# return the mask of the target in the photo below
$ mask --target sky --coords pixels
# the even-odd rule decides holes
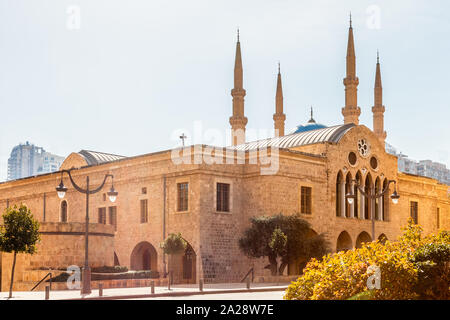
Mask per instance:
[[[240,33],[246,94],[245,113],[248,118],[247,130],[272,130],[278,60],[281,65],[287,131],[309,120],[309,108],[313,105],[315,121],[328,125],[343,124],[344,89],[345,63],[349,16],[352,11],[359,82],[358,103],[361,109],[360,123],[372,128],[373,91],[377,49],[379,49],[384,96],[386,141],[414,160],[430,159],[450,166],[450,40],[450,2],[443,0],[418,1],[248,0],[69,0],[0,0],[0,180],[6,179],[8,158],[14,145],[28,141],[62,156],[85,149],[130,156],[163,150],[180,146],[179,132],[186,132],[186,143],[227,144],[212,138],[211,130],[226,135],[232,110],[233,72],[237,27]],[[200,123],[202,134],[194,134]]]

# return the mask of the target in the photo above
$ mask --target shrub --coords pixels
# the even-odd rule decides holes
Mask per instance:
[[[252,217],[250,220],[251,226],[245,230],[243,235],[238,242],[240,249],[247,257],[256,258],[267,257],[269,262],[268,269],[271,270],[272,275],[281,275],[290,262],[293,262],[300,258],[322,257],[328,250],[328,245],[323,235],[311,235],[311,226],[307,221],[301,218],[299,214],[289,215],[278,214],[273,216],[268,216]],[[279,265],[276,257],[281,257],[281,262]]]
[[[450,242],[439,242],[439,235],[438,237],[429,239],[431,240],[435,240],[435,242],[427,243],[418,248],[414,253],[410,260],[414,263],[418,270],[418,280],[414,289],[419,295],[420,299],[425,299],[446,300],[450,299]]]
[[[127,270],[129,269],[125,266],[104,266],[100,267],[96,267],[92,268],[92,272],[95,273],[121,273],[129,271]]]
[[[313,258],[306,266],[304,275],[291,284],[286,291],[284,298],[288,300],[350,299],[411,299],[427,297],[440,298],[449,297],[448,289],[450,284],[449,259],[450,233],[442,232],[437,235],[432,235],[422,238],[422,229],[410,221],[404,232],[397,242],[386,241],[384,245],[378,241],[364,244],[362,248],[326,255],[321,262]],[[381,278],[381,284],[379,289],[368,290],[367,281],[372,274],[370,266],[375,266],[379,267]]]
[[[138,279],[152,279],[159,278],[159,271],[150,270],[148,271],[133,271],[125,273],[116,273],[102,274],[94,273],[90,276],[92,281],[108,280],[115,280]],[[70,275],[68,273],[64,272],[53,278],[52,277],[52,282],[66,282]],[[46,282],[50,282],[49,278]]]
[[[148,271],[133,271],[125,273],[117,274],[112,273],[108,274],[92,274],[91,278],[93,281],[96,280],[116,280],[131,279],[152,279],[159,278],[159,271],[150,270]]]

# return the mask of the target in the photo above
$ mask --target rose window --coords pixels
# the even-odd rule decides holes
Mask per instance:
[[[364,139],[360,139],[359,141],[358,139],[358,150],[361,156],[366,157],[370,154],[370,146],[368,142]]]

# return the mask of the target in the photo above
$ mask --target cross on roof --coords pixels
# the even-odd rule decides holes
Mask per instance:
[[[185,145],[185,139],[187,139],[187,137],[183,132],[181,136],[178,137],[182,140],[183,148]]]

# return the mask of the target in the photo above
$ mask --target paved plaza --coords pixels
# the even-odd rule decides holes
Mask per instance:
[[[155,294],[152,295],[150,287],[130,288],[121,288],[103,289],[103,297],[99,297],[99,290],[93,290],[90,295],[81,296],[79,290],[50,291],[50,300],[95,299],[194,299],[205,299],[209,300],[236,299],[261,300],[282,299],[282,296],[288,284],[286,283],[281,284],[273,283],[252,283],[250,291],[246,288],[246,284],[242,283],[225,283],[223,284],[205,284],[203,292],[199,291],[198,285],[173,285],[169,291],[167,287],[155,287]],[[12,300],[45,300],[45,291],[27,292],[14,292]],[[0,301],[8,300],[8,292],[0,292]]]

